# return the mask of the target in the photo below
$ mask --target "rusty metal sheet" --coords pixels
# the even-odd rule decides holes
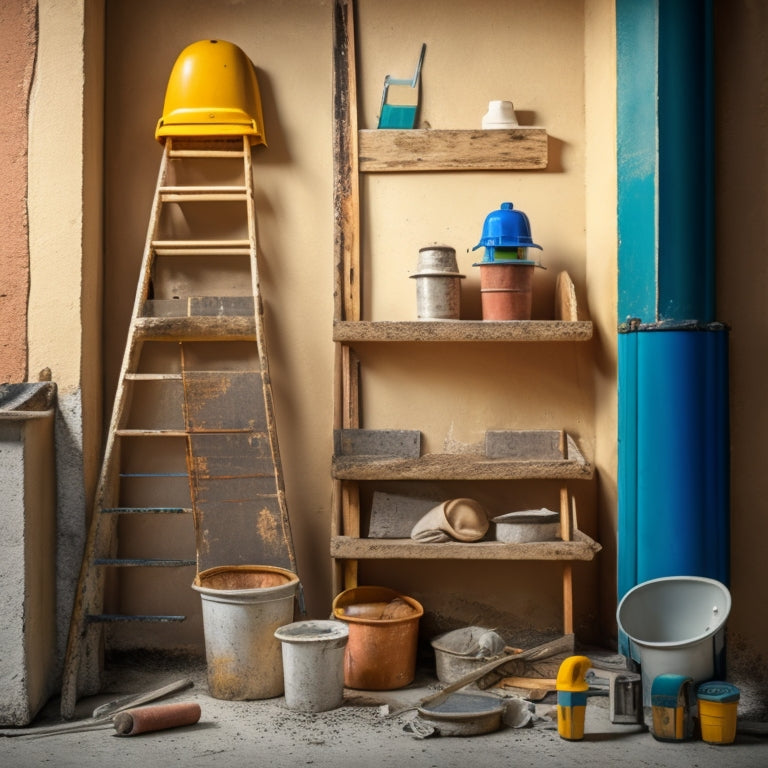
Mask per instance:
[[[195,523],[199,571],[218,566],[243,564],[260,565],[264,564],[293,569],[287,544],[288,533],[283,524],[277,497],[235,502],[219,502],[203,503],[195,508]]]
[[[190,474],[192,478],[192,506],[194,511],[199,570],[221,565],[242,564],[275,565],[293,569],[288,522],[281,509],[278,484],[269,439],[265,433],[195,433],[188,436]]]
[[[189,432],[216,432],[233,430],[267,431],[261,372],[255,371],[185,371],[183,375],[187,428]]]
[[[276,483],[273,475],[257,477],[251,476],[207,478],[199,478],[195,485],[193,501],[199,506],[205,503],[222,502],[257,501],[264,497],[276,497]]]
[[[196,479],[207,477],[261,476],[275,477],[275,469],[268,435],[261,433],[209,433],[189,435],[189,447],[190,469],[195,475]]]

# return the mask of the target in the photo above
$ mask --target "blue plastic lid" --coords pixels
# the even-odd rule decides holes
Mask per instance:
[[[740,692],[739,688],[726,682],[720,681],[710,681],[700,685],[697,690],[697,698],[709,701],[726,703],[739,700],[740,696]]]
[[[503,202],[498,210],[493,211],[486,216],[480,241],[472,250],[482,247],[533,247],[541,249],[543,248],[532,241],[530,222],[524,212],[515,210],[511,202]]]

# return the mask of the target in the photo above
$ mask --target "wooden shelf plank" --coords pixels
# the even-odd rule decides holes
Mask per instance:
[[[522,321],[443,320],[437,321],[333,321],[333,340],[341,343],[362,342],[481,342],[515,341],[524,342],[586,341],[592,338],[593,326],[591,321],[526,320]]]
[[[498,459],[489,459],[482,455],[452,454],[426,454],[416,458],[408,458],[381,456],[334,456],[332,464],[333,477],[337,479],[362,481],[381,480],[502,480],[525,479],[590,479],[593,474],[593,466],[581,457],[575,460],[529,461]]]
[[[540,127],[519,127],[512,129],[486,130],[434,130],[414,129],[408,130],[376,129],[360,130],[358,134],[359,156],[359,171],[364,172],[448,171],[507,170],[538,170],[547,168],[548,156],[548,142],[546,130]]]
[[[534,542],[522,544],[511,544],[493,541],[485,541],[470,543],[451,542],[439,543],[421,543],[408,539],[373,539],[333,536],[330,543],[331,557],[339,559],[418,559],[501,560],[591,561],[601,549],[601,545],[582,532],[575,530],[573,541]]]

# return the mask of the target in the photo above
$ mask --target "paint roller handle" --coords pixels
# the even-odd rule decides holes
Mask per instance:
[[[113,722],[117,734],[128,736],[182,726],[195,724],[200,720],[201,710],[199,704],[195,702],[180,702],[167,704],[142,707],[126,710],[116,715]]]

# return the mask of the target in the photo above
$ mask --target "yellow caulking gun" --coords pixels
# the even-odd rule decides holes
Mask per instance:
[[[589,691],[589,685],[586,680],[586,674],[593,664],[587,656],[572,656],[565,659],[560,665],[556,679],[557,701],[558,732],[561,737],[567,740],[583,740],[587,698]]]

